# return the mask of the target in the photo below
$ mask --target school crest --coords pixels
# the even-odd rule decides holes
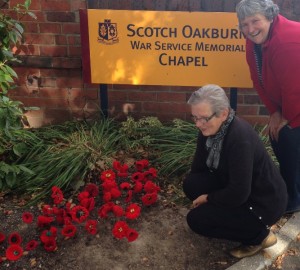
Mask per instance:
[[[117,27],[117,23],[111,23],[111,20],[107,19],[105,19],[104,22],[102,22],[98,23],[98,42],[109,45],[111,45],[118,42],[119,41]]]

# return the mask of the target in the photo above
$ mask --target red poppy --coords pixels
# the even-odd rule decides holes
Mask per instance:
[[[89,197],[91,198],[85,198],[80,201],[80,205],[86,208],[88,211],[92,211],[94,209],[95,205],[95,201],[94,197]]]
[[[122,221],[117,221],[119,222],[116,222],[112,230],[113,235],[117,238],[120,239],[126,236],[127,235],[127,231],[129,228],[126,222]]]
[[[117,171],[117,175],[120,177],[127,177],[128,175],[128,166],[127,164],[121,165],[121,163],[117,161],[114,161],[113,164],[113,168]]]
[[[139,181],[135,181],[135,184],[133,190],[136,194],[137,193],[141,192],[143,188],[143,184]]]
[[[43,214],[47,216],[50,215],[54,214],[53,213],[53,208],[49,205],[43,205],[42,210]]]
[[[35,240],[33,240],[29,241],[26,245],[25,250],[27,251],[31,251],[33,250],[38,246],[39,242]]]
[[[116,217],[120,217],[124,215],[124,211],[122,207],[118,205],[114,205],[112,208],[112,210]]]
[[[6,238],[5,234],[0,232],[0,243],[2,243],[5,239]]]
[[[150,168],[150,169],[144,172],[143,172],[145,180],[152,180],[157,177],[157,170],[154,168]]]
[[[97,185],[92,183],[88,183],[90,184],[87,184],[84,190],[85,191],[87,191],[91,197],[96,197],[99,193],[99,189]]]
[[[99,217],[103,218],[107,218],[108,217],[107,215],[109,211],[111,211],[114,205],[115,204],[111,202],[107,202],[109,203],[106,203],[99,208],[98,213]]]
[[[42,216],[38,216],[37,220],[38,226],[39,227],[43,227],[47,226],[56,219],[53,217]]]
[[[66,223],[65,222],[65,218],[67,217],[67,213],[65,209],[59,208],[54,208],[54,213],[56,217],[56,222],[61,225],[62,224]]]
[[[106,203],[112,200],[112,196],[110,192],[104,192],[103,197],[103,201]]]
[[[89,233],[93,235],[95,235],[97,232],[97,221],[95,220],[88,220],[86,223],[85,228],[87,231]]]
[[[83,222],[88,218],[89,214],[89,211],[84,207],[79,205],[74,207],[73,206],[71,214],[72,216],[72,220],[78,223],[82,223]]]
[[[154,204],[157,200],[157,192],[152,192],[154,193],[148,193],[143,196],[142,197],[141,199],[144,205],[147,206]]]
[[[22,218],[23,222],[28,224],[32,223],[33,219],[33,214],[32,214],[28,212],[24,212],[22,216]]]
[[[44,249],[49,252],[55,251],[57,248],[57,244],[55,239],[50,239],[48,242],[44,243]]]
[[[115,180],[108,180],[104,181],[101,185],[102,186],[104,191],[109,191],[113,188],[116,188],[117,186],[117,184]]]
[[[138,237],[138,232],[133,229],[129,228],[127,231],[126,237],[128,241],[128,242],[132,242],[136,240]]]
[[[123,190],[127,189],[125,190],[127,190],[131,188],[131,187],[130,183],[126,182],[124,182],[120,184],[120,188]]]
[[[110,192],[113,199],[115,199],[121,196],[121,191],[120,190],[116,188],[112,188]]]
[[[22,239],[19,233],[15,232],[11,233],[8,237],[8,241],[9,245],[20,245],[22,241]]]
[[[141,207],[138,205],[134,203],[130,204],[126,209],[126,213],[125,214],[126,218],[131,219],[135,219],[139,216],[141,211]]]
[[[107,171],[103,171],[100,176],[100,179],[103,181],[111,180],[115,180],[116,176],[114,172],[111,170],[105,170]]]
[[[143,181],[144,179],[144,174],[141,172],[136,172],[131,175],[131,179],[134,181]]]
[[[22,256],[23,254],[23,250],[21,246],[20,245],[12,244],[14,245],[10,245],[6,250],[6,258],[11,261],[15,261],[19,260]]]
[[[68,237],[69,238],[73,237],[76,233],[77,229],[74,225],[70,224],[71,225],[65,225],[62,230],[61,233],[64,237]]]
[[[68,216],[67,216],[63,218],[63,223],[61,224],[68,225],[72,224],[72,218]]]
[[[146,193],[149,193],[156,192],[160,191],[160,187],[156,185],[156,184],[151,181],[147,181],[144,186],[144,189]]]
[[[52,189],[52,193],[51,197],[53,198],[54,202],[54,204],[59,204],[63,201],[64,197],[63,198],[63,193],[60,188],[56,187],[58,186],[53,186]]]
[[[52,226],[51,227],[49,230],[45,230],[41,233],[40,238],[43,243],[45,243],[52,239],[55,239],[57,235],[57,228]]]
[[[80,201],[86,198],[89,198],[89,192],[85,191],[81,192],[78,194],[78,200]]]
[[[125,201],[126,203],[131,202],[133,195],[133,191],[131,190],[129,190],[125,199]]]
[[[137,161],[135,163],[136,168],[138,171],[142,171],[144,169],[148,167],[149,163],[149,161],[145,159]]]
[[[121,164],[119,161],[114,160],[113,163],[113,168],[118,171],[120,170],[122,165]]]

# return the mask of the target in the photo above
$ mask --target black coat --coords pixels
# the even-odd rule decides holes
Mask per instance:
[[[236,116],[228,128],[227,133],[224,138],[218,169],[214,170],[210,170],[206,165],[206,161],[208,154],[205,144],[207,138],[200,133],[198,139],[196,151],[191,170],[191,174],[203,172],[205,176],[208,172],[213,181],[216,181],[218,188],[208,194],[208,201],[221,207],[232,208],[243,205],[260,218],[264,224],[271,225],[275,223],[285,211],[287,202],[287,192],[284,180],[281,176],[279,170],[271,159],[261,139],[251,125]]]

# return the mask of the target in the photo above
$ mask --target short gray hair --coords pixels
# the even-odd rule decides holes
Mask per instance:
[[[261,14],[265,16],[269,21],[272,21],[279,13],[279,8],[277,4],[276,4],[271,0],[242,0],[237,4],[236,9],[236,11],[239,22],[239,23],[247,17],[252,16],[256,14]]]
[[[229,100],[225,92],[220,86],[213,84],[209,84],[200,88],[194,92],[192,94],[187,102],[190,105],[196,105],[200,103],[205,102],[211,105],[212,110],[218,115],[225,109],[231,108],[230,107],[230,105]]]

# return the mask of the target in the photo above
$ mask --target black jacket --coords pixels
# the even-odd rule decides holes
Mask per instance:
[[[261,139],[251,125],[236,116],[228,128],[227,133],[224,138],[218,169],[211,171],[206,165],[206,160],[208,153],[205,146],[206,138],[201,133],[199,134],[195,156],[191,168],[191,173],[209,172],[212,177],[212,181],[217,181],[219,188],[208,194],[208,201],[222,207],[231,208],[243,205],[260,218],[265,225],[273,225],[282,215],[286,209],[287,199],[287,192],[285,183],[278,169],[271,159]]]

